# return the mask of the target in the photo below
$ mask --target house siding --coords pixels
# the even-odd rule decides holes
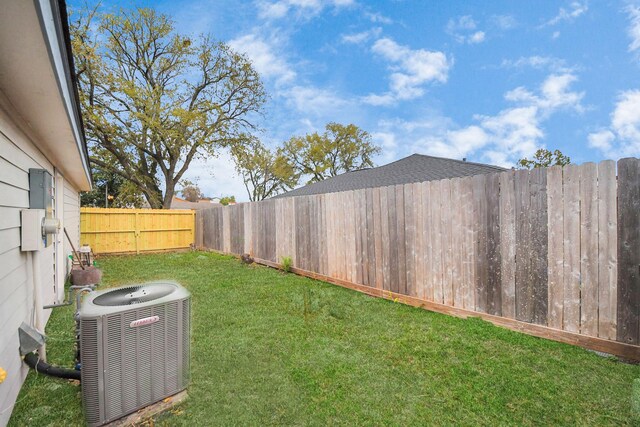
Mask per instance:
[[[66,226],[74,242],[79,242],[79,203],[78,191],[58,173],[57,176],[54,167],[38,149],[36,139],[28,137],[28,126],[12,113],[11,106],[0,92],[0,367],[7,371],[7,378],[0,386],[0,426],[8,423],[12,408],[28,370],[21,360],[19,353],[18,329],[22,321],[34,326],[33,269],[32,254],[20,251],[21,220],[20,211],[29,207],[29,190],[28,169],[33,168],[45,169],[57,178],[56,187],[62,182],[62,188],[56,188],[56,198],[63,197],[62,210],[55,213]],[[42,305],[56,303],[56,273],[59,281],[62,276],[60,269],[66,273],[67,264],[56,266],[56,247],[61,248],[65,254],[71,252],[67,243],[63,245],[62,229],[54,244],[39,252],[40,292]],[[52,310],[43,310],[40,314],[46,322]],[[58,253],[58,263],[67,256]],[[59,283],[58,287],[63,288],[63,283]]]
[[[67,181],[64,181],[63,209],[64,225],[75,248],[78,249],[80,242],[80,199],[78,191]],[[71,246],[67,238],[63,236],[64,255],[72,253]],[[70,263],[65,262],[66,270],[65,275],[69,274]]]

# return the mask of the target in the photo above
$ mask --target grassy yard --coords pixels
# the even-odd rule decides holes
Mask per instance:
[[[371,297],[335,286],[255,265],[245,266],[233,258],[210,253],[193,253],[114,257],[100,260],[106,286],[164,278],[178,280],[193,293],[192,378],[188,401],[154,421],[159,425],[408,425],[431,424],[494,425],[632,425],[640,420],[631,416],[632,381],[640,376],[640,367],[603,358],[578,348],[512,332],[476,319],[462,320]],[[10,425],[81,425],[83,421],[79,386],[31,372],[14,411]],[[56,309],[47,329],[49,362],[70,366],[73,356],[73,331],[72,308]]]

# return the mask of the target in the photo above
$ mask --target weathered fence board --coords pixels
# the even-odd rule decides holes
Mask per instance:
[[[462,211],[461,206],[462,202],[461,195],[461,179],[457,178],[451,180],[451,205],[453,209],[450,213],[451,219],[451,238],[452,256],[451,261],[453,296],[453,305],[457,307],[464,307],[464,288],[462,280],[462,274],[464,258],[463,244],[464,230],[462,219]]]
[[[429,181],[430,188],[431,206],[431,233],[430,238],[432,242],[431,254],[432,280],[432,288],[433,301],[439,303],[443,303],[443,263],[444,251],[442,246],[441,219],[441,193],[442,181]]]
[[[569,165],[563,168],[563,195],[564,201],[563,234],[564,238],[563,251],[563,271],[564,297],[563,320],[563,329],[572,332],[579,332],[580,314],[580,262],[579,258],[580,250],[580,202],[579,198],[580,192],[580,170],[578,166]]]
[[[487,218],[486,179],[486,175],[477,175],[473,177],[473,192],[475,224],[474,228],[476,233],[475,262],[475,310],[481,312],[487,312],[488,263],[487,242],[487,227],[488,223]]]
[[[516,227],[516,319],[527,322],[532,322],[533,318],[532,309],[533,300],[531,266],[531,247],[532,243],[531,232],[531,224],[529,216],[530,204],[529,183],[530,175],[528,171],[516,171],[515,180]]]
[[[487,212],[487,285],[486,289],[487,299],[487,313],[500,316],[502,309],[501,270],[500,239],[500,206],[499,199],[500,195],[499,180],[499,174],[487,175],[485,190],[486,190]]]
[[[640,344],[640,338],[640,251],[640,160],[627,158],[618,161],[618,284],[617,307],[617,340],[631,344]]]
[[[501,307],[502,316],[513,319],[515,318],[515,313],[516,255],[516,228],[515,205],[515,175],[513,171],[500,173],[500,241],[501,267],[501,286],[502,294],[501,298],[502,308]]]
[[[547,170],[548,224],[548,286],[549,292],[548,296],[549,304],[549,308],[547,322],[548,326],[557,329],[562,329],[563,323],[564,290],[563,255],[564,236],[563,231],[563,207],[562,166],[553,166]]]
[[[463,217],[463,238],[464,245],[460,253],[463,258],[463,273],[462,277],[463,293],[463,308],[470,310],[475,310],[475,267],[476,257],[475,253],[476,241],[475,243],[476,234],[474,226],[476,217],[473,208],[474,204],[473,197],[473,182],[472,177],[464,177],[461,182],[461,209]]]
[[[628,347],[607,346],[614,340],[621,346],[640,344],[640,160],[623,158],[617,165],[611,161],[509,172],[319,195],[277,199],[231,207],[211,209],[198,213],[196,242],[210,248],[237,254],[247,252],[265,263],[281,262],[284,256],[292,257],[294,269],[314,277],[321,277],[377,295],[391,297],[400,296],[412,304],[422,300],[424,306],[448,313],[474,313],[502,325],[518,325],[517,329],[552,337],[563,332],[562,340],[582,343],[601,350],[609,348],[629,354]]]
[[[406,289],[404,293],[411,296],[415,296],[415,280],[416,264],[415,260],[416,250],[416,236],[415,213],[415,204],[412,184],[407,184],[403,186],[404,198],[404,234],[405,240],[404,244],[405,250],[405,265],[406,263],[405,273]]]
[[[375,263],[375,287],[378,289],[384,289],[383,254],[383,246],[382,242],[383,236],[383,229],[381,215],[381,188],[374,188],[372,191],[372,205],[370,209],[373,213],[374,248],[375,258],[374,265]]]
[[[451,203],[451,180],[441,180],[441,208],[440,217],[441,221],[442,251],[443,251],[442,258],[443,267],[442,270],[442,276],[443,304],[453,306],[453,294],[452,271],[453,262],[452,233],[452,225],[453,207]]]
[[[598,301],[598,336],[607,339],[616,339],[616,322],[617,274],[617,226],[616,205],[617,201],[616,188],[616,166],[614,161],[603,161],[598,166],[598,282],[599,286]]]
[[[583,334],[597,337],[598,327],[598,243],[597,228],[598,224],[597,195],[597,166],[593,163],[585,163],[581,168],[580,190],[581,212],[581,233],[580,240],[581,266],[581,312],[580,327]]]
[[[430,234],[432,227],[432,219],[430,207],[431,202],[430,197],[430,190],[429,183],[427,182],[419,184],[421,193],[423,217],[421,223],[421,229],[423,249],[422,258],[423,276],[423,283],[422,298],[429,301],[433,301],[433,281],[431,252],[432,248],[432,242]]]
[[[547,225],[548,217],[547,213],[546,174],[546,169],[542,168],[537,168],[531,171],[530,189],[531,193],[531,208],[529,212],[531,227],[531,253],[530,257],[532,280],[532,297],[533,305],[532,310],[533,322],[542,325],[546,325],[547,314],[548,310],[548,261],[547,257],[548,249],[548,230]]]

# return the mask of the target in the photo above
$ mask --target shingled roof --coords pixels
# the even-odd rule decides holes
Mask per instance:
[[[349,172],[298,188],[274,197],[275,198],[320,194],[394,185],[452,178],[499,172],[507,169],[497,166],[418,154],[413,155],[379,167]]]

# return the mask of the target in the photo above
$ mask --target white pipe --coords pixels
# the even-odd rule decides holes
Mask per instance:
[[[40,251],[33,251],[32,260],[32,271],[33,293],[34,315],[35,313],[34,326],[38,331],[44,335],[44,317],[41,291],[42,287],[41,282],[40,255]],[[38,354],[41,360],[46,361],[46,344],[43,344],[38,350]]]

